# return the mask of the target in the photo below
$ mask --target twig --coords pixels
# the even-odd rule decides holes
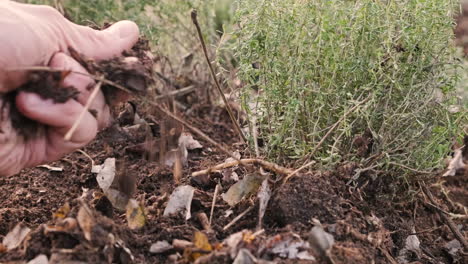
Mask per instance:
[[[95,86],[86,103],[80,114],[73,124],[69,131],[65,134],[64,139],[64,140],[69,141],[80,123],[84,116],[87,112],[98,93],[103,82],[99,81]]]
[[[254,208],[255,207],[251,206],[248,208],[243,212],[236,217],[229,223],[224,227],[223,226],[223,231],[227,230],[228,229],[232,226],[244,216]]]
[[[239,124],[236,119],[228,102],[224,94],[221,89],[220,85],[216,77],[216,74],[211,63],[210,59],[209,59],[207,50],[203,37],[200,26],[197,19],[197,12],[196,10],[192,10],[191,15],[192,21],[195,26],[197,30],[198,36],[200,40],[205,57],[211,73],[212,77],[213,78],[218,91],[224,102],[227,110],[231,119],[242,142],[245,143],[246,139],[242,132]]]
[[[313,150],[307,156],[311,157],[318,151],[325,141],[332,133],[338,126],[348,115],[356,110],[359,106],[368,101],[371,97],[370,96],[368,97],[351,108],[346,112],[344,114],[328,131]],[[285,177],[282,184],[284,184],[292,177],[302,170],[316,163],[314,162],[316,161],[310,161]]]
[[[398,264],[398,263],[391,255],[388,251],[387,249],[386,249],[381,246],[378,247],[378,248],[391,264]]]
[[[219,184],[217,184],[215,188],[214,194],[213,196],[212,205],[210,213],[209,222],[209,227],[211,227],[213,215],[217,197],[219,190]]]
[[[415,172],[413,173],[424,174],[434,174],[434,172],[426,171],[422,171],[406,166],[406,165],[393,162],[389,162],[388,164],[389,164],[401,167],[410,171]]]
[[[184,88],[177,90],[172,91],[162,95],[155,97],[154,100],[158,100],[163,99],[168,97],[181,95],[192,92],[196,87],[193,85],[191,85]]]
[[[445,222],[453,233],[455,237],[459,240],[459,242],[463,245],[464,249],[468,251],[468,243],[458,229],[453,221],[448,217],[446,213],[437,206],[433,206],[438,210],[436,210],[440,216]],[[432,194],[429,189],[428,189],[424,183],[420,183],[423,191],[429,199],[433,205],[437,205],[437,204]]]
[[[290,174],[293,170],[278,165],[276,164],[259,159],[243,159],[239,160],[222,163],[214,166],[208,169],[202,170],[195,172],[192,173],[192,177],[195,177],[200,175],[209,174],[210,172],[219,170],[235,166],[241,164],[241,165],[252,164],[258,164],[264,168],[268,170],[273,171],[276,173],[286,175]]]
[[[95,163],[91,156],[84,151],[80,149],[78,149],[77,152],[81,153],[83,155],[88,158],[91,162],[92,168],[95,164]]]
[[[204,212],[200,212],[195,215],[201,225],[205,231],[210,232],[211,230],[211,226],[207,216]]]

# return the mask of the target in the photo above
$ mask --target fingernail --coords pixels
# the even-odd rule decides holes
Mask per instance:
[[[139,34],[139,30],[137,24],[131,21],[119,21],[113,25],[108,29],[109,31],[123,39],[127,38],[132,37]]]

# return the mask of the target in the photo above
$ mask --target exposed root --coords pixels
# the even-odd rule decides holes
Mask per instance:
[[[428,189],[424,183],[420,183],[423,191],[428,198],[437,210],[436,210],[440,216],[444,221],[453,233],[454,235],[459,241],[463,246],[466,251],[468,251],[468,243],[464,237],[460,232],[456,226],[452,219],[447,216],[448,213],[442,210],[438,207],[436,202],[432,194],[429,189]]]
[[[214,171],[219,171],[219,170],[239,165],[253,164],[262,166],[264,169],[275,172],[275,173],[285,175],[290,174],[293,170],[278,165],[276,164],[259,159],[240,159],[242,160],[237,160],[235,161],[222,163],[214,166],[208,169],[203,170],[195,172],[192,173],[192,177],[208,174]]]

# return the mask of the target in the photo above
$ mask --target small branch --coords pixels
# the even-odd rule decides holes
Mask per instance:
[[[172,91],[162,95],[155,97],[154,100],[160,100],[169,97],[183,95],[187,93],[189,93],[195,90],[196,87],[193,85],[191,85],[184,88]]]
[[[318,151],[325,141],[332,133],[338,126],[340,124],[341,124],[348,115],[353,112],[361,105],[368,101],[371,97],[370,96],[358,103],[346,112],[344,114],[328,131],[313,150],[307,156],[311,157]],[[290,178],[294,176],[299,172],[308,167],[316,163],[314,162],[316,161],[310,161],[293,172],[285,177],[282,184],[285,184]]]
[[[215,189],[213,197],[211,211],[210,210],[209,225],[211,229],[212,220],[214,212],[215,205],[216,203],[217,197],[219,190],[219,186],[221,185],[217,184],[215,188]]]
[[[195,215],[198,220],[200,224],[203,228],[205,231],[209,232],[213,231],[211,229],[211,226],[207,216],[204,212],[200,212]]]
[[[102,84],[101,80],[95,85],[95,87],[88,99],[83,109],[78,117],[73,124],[69,131],[65,134],[64,139],[64,140],[69,141],[73,135],[73,134],[77,128],[84,116],[88,111],[91,105],[98,93]]]
[[[222,163],[214,166],[208,169],[203,170],[195,172],[192,173],[192,177],[196,177],[197,176],[211,173],[211,172],[231,167],[239,165],[253,164],[257,164],[263,167],[264,169],[272,171],[278,174],[282,174],[285,175],[289,174],[293,171],[289,169],[278,165],[273,163],[258,159],[240,159],[242,160],[237,160],[235,161]]]
[[[228,229],[232,226],[237,222],[244,216],[254,208],[255,207],[251,206],[250,207],[236,217],[229,223],[224,227],[223,226],[223,231],[227,230]]]
[[[77,152],[81,153],[83,155],[88,158],[91,162],[91,166],[94,167],[95,163],[91,156],[84,151],[80,149],[78,149]]]
[[[426,171],[422,171],[406,166],[406,165],[393,162],[389,162],[388,164],[389,164],[401,167],[410,171],[415,172],[413,173],[424,174],[434,174],[434,172]]]
[[[228,102],[224,94],[216,77],[216,74],[211,63],[210,59],[209,59],[207,50],[203,37],[200,26],[197,19],[197,12],[196,10],[192,10],[191,15],[192,21],[195,26],[197,30],[198,36],[200,40],[205,57],[211,73],[212,77],[213,78],[218,91],[224,102],[227,110],[231,119],[242,142],[244,143],[247,141],[241,130],[240,126],[236,119]]]
[[[459,241],[463,246],[466,251],[468,251],[468,243],[458,229],[454,222],[447,216],[446,212],[440,209],[435,200],[432,194],[429,189],[428,189],[424,183],[420,183],[423,191],[429,199],[433,205],[436,205],[434,207],[440,216],[442,218],[453,233],[454,235]]]

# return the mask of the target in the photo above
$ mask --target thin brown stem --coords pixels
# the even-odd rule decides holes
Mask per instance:
[[[207,50],[201,30],[200,26],[197,19],[197,14],[196,10],[192,10],[191,15],[192,21],[194,24],[197,30],[198,36],[200,40],[204,54],[211,73],[213,79],[215,83],[215,85],[223,100],[230,117],[242,142],[245,143],[246,139],[242,132],[239,124],[236,119],[228,102],[223,92],[217,79],[216,74],[209,58]]]
[[[72,126],[69,131],[65,134],[64,139],[64,140],[69,141],[73,135],[73,134],[78,127],[85,114],[87,113],[92,103],[100,90],[102,83],[100,80],[95,86],[93,91],[92,92],[85,105],[77,119],[74,122]]]

